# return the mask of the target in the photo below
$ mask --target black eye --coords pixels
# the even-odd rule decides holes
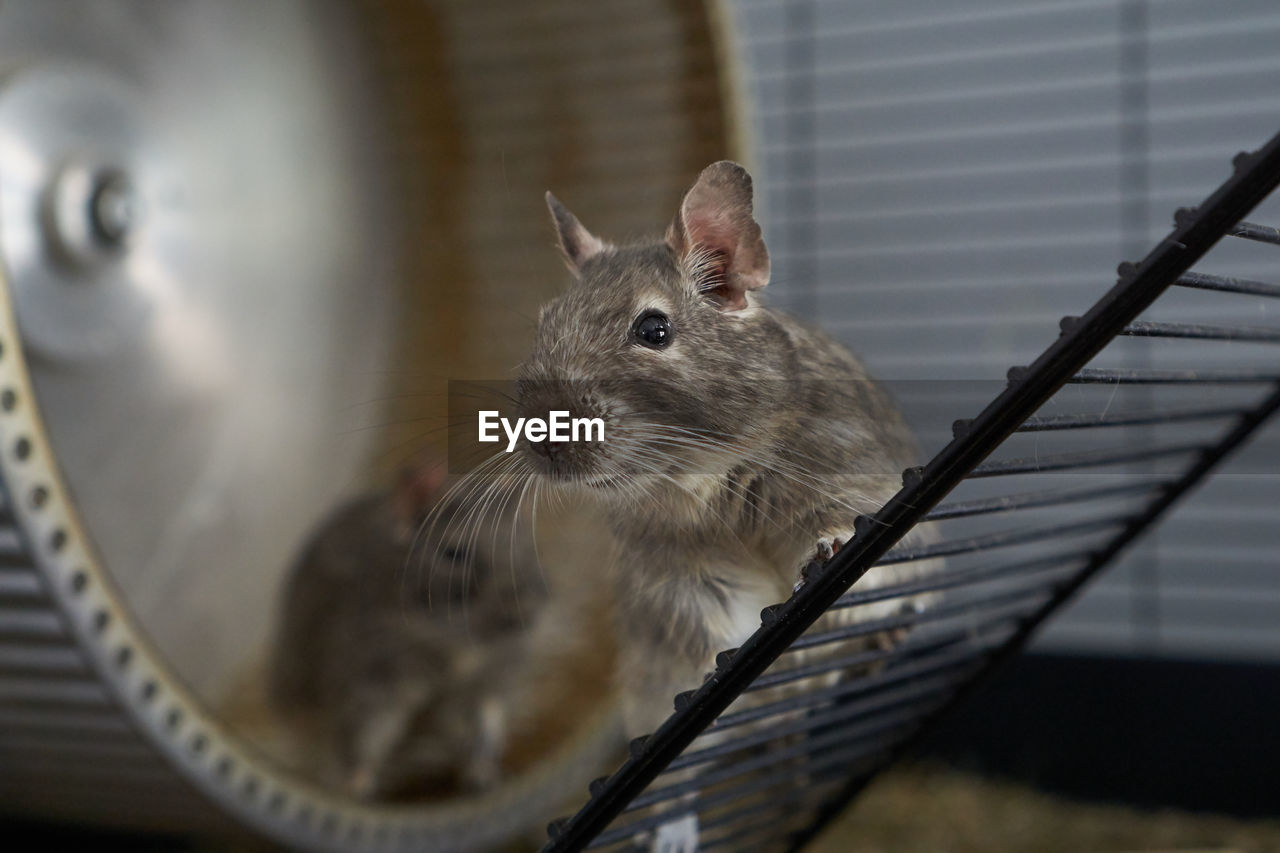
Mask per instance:
[[[451,546],[446,546],[438,552],[443,559],[456,564],[463,564],[469,561],[470,555],[468,551],[464,548],[459,548]]]
[[[633,327],[633,333],[638,342],[650,348],[662,348],[669,344],[672,337],[673,331],[669,320],[664,314],[654,311],[648,311],[638,317]]]

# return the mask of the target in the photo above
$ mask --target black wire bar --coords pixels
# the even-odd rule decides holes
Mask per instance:
[[[667,770],[677,770],[723,758],[728,755],[797,735],[807,735],[842,722],[850,723],[843,728],[813,735],[790,747],[766,751],[732,763],[719,761],[713,770],[664,786],[650,789],[629,804],[627,812],[683,795],[707,785],[719,783],[830,746],[875,736],[886,737],[890,732],[912,727],[931,711],[945,703],[957,682],[967,676],[968,672],[948,673],[944,669],[942,674],[923,679],[917,672],[897,679],[900,686],[892,690],[871,690],[865,679],[851,680],[850,684],[862,689],[843,694],[844,701],[818,707],[812,694],[796,710],[808,708],[809,713],[800,717],[777,713],[777,704],[770,706],[771,713],[760,719],[774,719],[767,726],[753,728],[732,740],[686,752],[669,766]],[[978,632],[989,638],[1001,623],[1025,614],[1024,606],[998,620],[992,620],[981,627],[972,626],[968,635]],[[848,670],[833,662],[825,667],[805,668],[804,677]],[[962,662],[975,665],[972,649],[968,649]],[[846,701],[860,692],[867,695],[856,701]],[[1044,596],[1044,589],[1038,586],[1034,593]],[[710,732],[723,732],[723,727],[715,727]],[[758,681],[751,693],[762,689]],[[1005,637],[1013,633],[1010,625]]]
[[[837,750],[827,750],[820,756],[802,765],[787,765],[780,769],[755,775],[745,782],[717,789],[697,798],[696,807],[644,815],[625,825],[601,834],[590,846],[594,847],[634,836],[635,832],[651,829],[669,821],[674,816],[691,811],[703,812],[745,796],[795,786],[795,767],[802,766],[805,773],[814,773],[849,766],[856,762],[871,762],[878,747],[873,743],[860,743]]]
[[[1075,535],[1091,534],[1123,526],[1131,518],[1113,514],[1062,524],[1056,524],[1043,527],[1006,529],[973,537],[923,545],[898,547],[888,552],[876,565],[884,566],[954,556],[1002,547],[1009,547]]]
[[[1136,321],[1127,326],[1120,335],[1135,337],[1161,337],[1186,339],[1265,343],[1280,343],[1280,329],[1250,326],[1234,326],[1164,322]]]
[[[972,649],[954,648],[947,650],[934,650],[927,654],[914,655],[906,662],[902,662],[871,676],[843,681],[830,686],[811,691],[809,702],[804,695],[796,695],[767,703],[724,713],[706,733],[721,732],[727,729],[764,719],[771,715],[804,709],[814,704],[883,689],[912,679],[918,679],[933,673],[970,665],[973,659]],[[993,628],[990,636],[997,635]]]
[[[735,808],[720,813],[713,819],[702,823],[698,850],[712,850],[735,846],[746,836],[763,828],[774,829],[786,827],[786,831],[797,831],[807,819],[812,819],[812,807],[806,812],[796,808],[806,801],[802,798],[790,798],[785,801],[791,804],[791,808],[785,808],[780,802],[781,796],[780,792],[768,797],[758,797],[759,801],[741,809]],[[637,853],[650,850],[648,846],[641,846],[633,843],[626,846],[610,848],[619,853],[626,851]],[[835,785],[835,776],[829,773],[824,775],[823,784],[828,787]],[[786,849],[784,842],[776,841],[772,847],[757,849],[782,851]],[[672,847],[667,853],[675,853],[679,848]]]
[[[767,788],[742,797],[740,802],[728,807],[707,809],[698,813],[713,812],[710,816],[700,819],[699,849],[715,849],[737,844],[746,836],[765,828],[774,829],[779,821],[784,821],[790,831],[795,831],[814,818],[813,792],[825,789],[833,794],[844,775],[841,768],[835,767],[808,774],[808,783],[804,788],[780,786],[773,790]],[[606,838],[590,844],[590,849],[622,851],[648,851],[651,847],[633,838]],[[673,813],[686,815],[688,810]]]
[[[1158,424],[1218,420],[1240,417],[1240,407],[1218,406],[1212,407],[1091,414],[1073,414],[1034,416],[1026,420],[1016,431],[1020,433],[1062,430],[1071,430],[1115,426],[1149,426]],[[959,421],[962,430],[968,421]]]
[[[760,797],[747,804],[718,812],[715,816],[700,822],[702,829],[700,850],[713,849],[733,846],[752,833],[765,829],[774,829],[776,834],[780,824],[785,824],[788,831],[796,830],[813,817],[812,799],[805,788],[796,788],[789,792],[781,791],[766,797]],[[842,775],[836,770],[813,775],[810,782],[813,788],[835,786]],[[808,809],[797,808],[808,805]]]
[[[1082,370],[1066,381],[1073,384],[1139,384],[1143,385],[1182,384],[1216,385],[1221,384],[1272,384],[1280,380],[1280,370],[1273,369],[1261,370],[1256,369],[1236,370],[1209,369],[1203,370],[1189,369],[1099,368],[1090,368]]]
[[[924,517],[924,521],[936,521],[980,515],[988,515],[1026,509],[1037,509],[1091,501],[1100,499],[1145,494],[1167,487],[1171,481],[1165,479],[1151,480],[1088,488],[1043,490],[1034,492],[1003,495],[990,498],[951,502],[940,504]]]
[[[798,830],[806,819],[805,815],[795,816],[787,815],[782,823],[775,823],[779,819],[763,820],[759,819],[746,823],[740,828],[720,838],[713,838],[700,846],[701,850],[717,849],[736,844],[766,829],[774,830],[774,835],[779,830],[786,832],[793,832]]]
[[[907,711],[906,717],[919,717],[916,708],[925,694],[941,692],[955,683],[955,674],[923,679],[906,679],[905,684],[895,689],[872,692],[863,699],[834,704],[820,712],[812,711],[807,715],[797,718],[793,715],[781,715],[781,721],[751,731],[731,740],[685,752],[666,769],[670,771],[708,762],[767,743],[781,736],[802,733],[843,720],[857,720],[860,730],[894,724],[892,715],[889,723],[875,721],[877,714]],[[628,805],[628,811],[655,791],[651,790]],[[852,727],[848,731],[852,734],[856,729]]]
[[[970,587],[989,581],[1047,573],[1071,572],[1081,569],[1088,561],[1088,552],[1074,551],[1060,554],[992,566],[985,562],[962,570],[950,570],[929,575],[918,581],[862,590],[854,590],[837,600],[832,609],[841,609],[881,601],[907,597],[959,587]],[[757,683],[768,677],[761,676]]]
[[[1178,278],[1174,283],[1178,287],[1269,297],[1280,297],[1280,285],[1246,279],[1219,276],[1196,272],[1188,272]]]
[[[929,608],[922,613],[907,613],[902,615],[869,620],[832,630],[808,633],[794,642],[790,651],[801,651],[862,638],[872,638],[894,631],[910,631],[924,624],[970,615],[975,610],[972,601],[956,604],[942,604]],[[988,596],[983,604],[985,610],[999,614],[1006,619],[1014,619],[1031,609],[1029,605],[1052,595],[1053,589],[1039,582]]]
[[[737,649],[721,653],[703,685],[673,698],[676,711],[653,735],[633,740],[628,760],[612,775],[591,784],[589,802],[573,817],[552,824],[546,850],[560,853],[594,847],[647,850],[660,832],[675,831],[674,820],[697,821],[700,847],[721,850],[800,849],[866,784],[1030,641],[1034,630],[1280,408],[1280,360],[1266,360],[1269,348],[1232,346],[1212,368],[1201,368],[1208,341],[1280,343],[1280,328],[1249,325],[1169,322],[1142,315],[1170,286],[1199,289],[1229,301],[1240,296],[1280,297],[1280,285],[1189,271],[1224,235],[1280,246],[1280,230],[1241,220],[1280,183],[1280,135],[1258,152],[1236,158],[1234,174],[1197,209],[1177,212],[1174,231],[1139,264],[1121,264],[1118,283],[1083,316],[1064,319],[1059,336],[1030,366],[1011,369],[1006,388],[976,417],[955,422],[952,441],[925,466],[904,471],[902,488],[876,515],[855,520],[854,535],[824,567],[815,567],[789,601],[763,610],[761,627]],[[1108,365],[1138,346],[1150,348],[1163,367],[1089,365],[1117,337],[1139,339],[1108,353]],[[1141,410],[1125,410],[1123,395],[1095,401],[1103,411],[1084,411],[1085,385],[1144,388]],[[1019,449],[1005,441],[1015,433],[1035,434],[1034,455]],[[1230,403],[1207,399],[1210,389],[1241,386]],[[1091,478],[1088,483],[1047,487],[1044,476]],[[1102,446],[1079,447],[1093,435],[1107,436]],[[875,585],[853,585],[873,567]],[[902,544],[918,522],[930,524]]]
[[[1230,236],[1276,245],[1280,245],[1280,228],[1255,224],[1241,221],[1228,231]]]
[[[786,712],[814,707],[828,701],[839,701],[842,706],[861,708],[867,711],[898,703],[904,697],[920,697],[940,685],[954,681],[954,669],[972,663],[973,648],[961,649],[962,643],[973,642],[975,635],[983,637],[988,648],[993,648],[1013,633],[1010,613],[999,619],[992,619],[980,625],[971,625],[963,632],[953,632],[937,642],[930,642],[920,651],[909,656],[899,653],[892,663],[881,668],[866,668],[862,665],[841,669],[834,665],[813,669],[816,674],[859,672],[869,673],[861,677],[845,679],[813,691],[810,702],[795,694],[781,699],[749,706],[740,711],[726,713],[700,737],[713,741],[708,745],[687,751],[669,765],[671,770],[699,763],[761,742],[768,727],[753,726],[750,733],[731,742],[719,737],[727,729],[776,716],[781,718],[775,731],[779,733],[802,730]],[[815,678],[807,673],[782,683]],[[763,692],[762,688],[753,685],[753,692]]]
[[[663,787],[651,788],[632,801],[627,810],[639,809],[672,799],[704,787],[738,779],[761,770],[787,763],[792,759],[811,755],[816,751],[824,752],[833,747],[858,741],[882,739],[888,733],[919,724],[924,715],[920,708],[931,709],[928,703],[916,701],[897,708],[888,709],[880,716],[869,719],[839,708],[824,717],[802,717],[790,725],[776,726],[774,740],[798,734],[811,735],[803,738],[791,738],[792,746],[755,751],[747,758],[732,762],[719,762],[708,770]],[[857,725],[814,733],[818,727],[856,718]],[[945,697],[937,696],[936,701],[944,701]]]
[[[790,792],[786,792],[766,798],[761,798],[746,805],[721,812],[715,817],[701,823],[704,830],[714,831],[719,828],[731,825],[747,817],[756,819],[745,824],[740,824],[733,833],[721,835],[703,845],[703,849],[729,843],[743,830],[749,830],[759,824],[767,824],[771,821],[794,816],[796,805],[811,805],[805,791],[801,789],[795,789]],[[830,784],[839,780],[839,774],[828,773],[820,780],[814,780]]]
[[[1035,473],[1128,464],[1202,452],[1207,446],[1201,443],[1182,443],[1163,447],[1124,447],[1082,451],[1073,451],[1056,454],[1044,454],[1033,457],[993,461],[976,466],[970,474],[970,478],[994,477],[1014,474]]]

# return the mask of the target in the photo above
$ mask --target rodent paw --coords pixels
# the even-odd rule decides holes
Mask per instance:
[[[798,579],[793,588],[793,593],[797,592],[807,584],[843,546],[849,539],[838,536],[820,538],[816,545],[813,557],[805,562],[800,569]]]
[[[836,535],[837,536],[823,537],[819,539],[816,546],[815,559],[824,564],[829,561],[833,556],[841,550],[844,545],[852,537]]]
[[[818,573],[822,566],[822,562],[818,560],[811,560],[802,566],[800,570],[797,582],[793,585],[793,594],[800,591],[808,582],[810,578]]]

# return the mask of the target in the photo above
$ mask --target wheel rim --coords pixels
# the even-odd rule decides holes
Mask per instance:
[[[338,423],[350,405],[378,399],[408,281],[439,266],[406,260],[399,240],[421,241],[387,197],[402,174],[367,131],[380,120],[369,92],[377,81],[346,34],[350,19],[400,5],[306,2],[172,3],[162,12],[145,0],[7,0],[0,10],[0,239],[7,293],[0,310],[0,468],[13,522],[0,524],[28,593],[13,625],[38,624],[72,665],[48,707],[58,712],[83,693],[105,721],[123,716],[120,747],[165,757],[137,782],[133,823],[219,823],[219,811],[289,844],[333,850],[486,846],[561,806],[564,768],[598,765],[617,735],[607,724],[589,726],[536,770],[489,795],[424,807],[374,807],[350,801],[280,773],[205,709],[248,648],[262,644],[272,602],[253,575],[227,566],[284,566],[311,521],[359,483],[377,439]],[[8,777],[6,791],[24,791],[31,806],[110,820],[112,787],[133,791],[110,769],[85,801],[72,802],[65,778]],[[677,91],[669,101],[622,103],[636,121],[689,108]],[[652,207],[661,209],[689,176],[657,159],[671,186],[650,188]],[[626,0],[616,14],[651,23],[658,4]],[[12,720],[6,690],[20,684],[0,657],[0,718]],[[726,154],[723,127],[704,141],[710,152],[680,155],[702,161]],[[485,255],[493,228],[483,221],[471,233],[466,251]],[[43,671],[27,639],[11,644],[25,671]],[[203,614],[171,606],[177,591],[187,600],[220,600]],[[0,628],[10,627],[8,574],[0,586]],[[312,159],[298,157],[296,141],[327,137]],[[635,208],[621,197],[604,205],[624,223]],[[599,152],[578,182],[597,180],[608,156]],[[501,117],[508,139],[520,140],[522,116]],[[251,521],[268,513],[270,534],[255,540]],[[229,79],[276,80],[252,90],[227,84]],[[211,114],[233,140],[209,138]],[[271,114],[283,102],[295,112],[283,125]],[[203,648],[193,635],[239,648]],[[518,61],[503,73],[525,77]],[[557,274],[537,286],[557,287]]]

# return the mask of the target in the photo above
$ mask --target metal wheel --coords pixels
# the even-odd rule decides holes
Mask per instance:
[[[3,0],[0,4],[0,252],[6,296],[0,303],[0,482],[0,802],[13,811],[171,829],[248,827],[289,844],[325,850],[487,847],[561,806],[614,741],[604,727],[589,727],[535,770],[490,795],[423,807],[379,807],[354,802],[281,774],[207,710],[269,638],[275,585],[309,526],[345,495],[359,490],[405,440],[404,431],[367,429],[388,419],[382,400],[404,391],[407,377],[489,370],[510,354],[463,330],[508,288],[514,305],[540,300],[559,278],[553,254],[539,268],[519,260],[534,286],[511,282],[510,261],[546,247],[546,234],[503,230],[525,217],[494,198],[526,198],[535,209],[547,182],[590,188],[602,230],[654,222],[698,164],[731,153],[733,112],[724,108],[710,37],[723,20],[654,0],[621,0],[584,13],[578,4],[367,2],[328,0]],[[577,104],[539,101],[517,87],[592,76],[588,53],[567,52],[564,20],[584,15],[590,26],[628,36],[636,46],[610,56],[617,79],[595,80]],[[652,121],[655,140],[645,162],[596,133],[622,116],[641,126]],[[640,206],[626,187],[600,193],[608,174],[624,172],[646,187]],[[527,32],[521,50],[493,59],[511,40],[508,24]],[[518,149],[527,159],[499,161],[493,151]]]

